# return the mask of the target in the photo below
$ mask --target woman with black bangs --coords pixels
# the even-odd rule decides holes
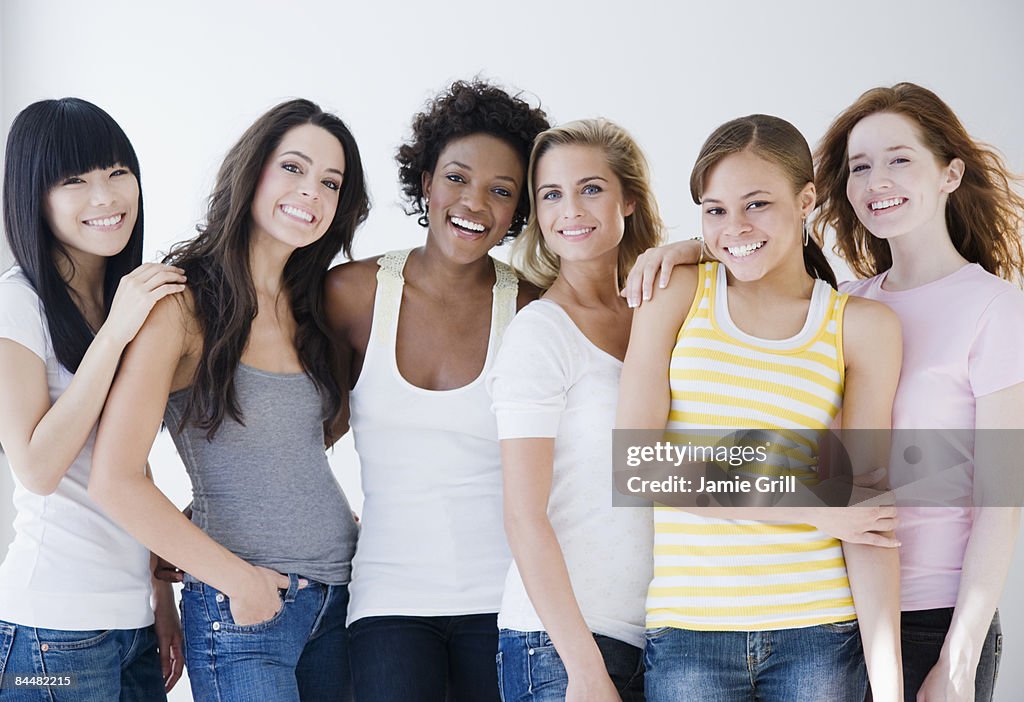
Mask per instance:
[[[185,270],[190,282],[184,295],[157,305],[127,353],[105,409],[98,435],[90,493],[125,528],[156,552],[185,571],[182,605],[186,660],[196,701],[272,700],[278,702],[350,700],[346,622],[350,565],[357,532],[348,503],[326,459],[324,422],[339,410],[342,395],[331,372],[329,343],[322,311],[323,278],[334,255],[349,250],[356,227],[365,219],[369,206],[358,148],[345,123],[308,100],[291,100],[275,107],[256,120],[224,158],[199,236],[176,247],[167,259]],[[166,421],[194,486],[191,522],[150,482],[141,480],[132,467],[143,463],[162,420]]]
[[[143,221],[138,158],[121,127],[101,108],[77,98],[34,102],[14,119],[7,142],[3,200],[4,225],[17,265],[0,276],[0,439],[14,475],[15,538],[0,569],[0,673],[4,700],[38,699],[41,690],[18,686],[18,679],[49,675],[62,700],[114,700],[147,702],[163,699],[182,672],[181,632],[169,584],[151,582],[150,551],[110,521],[87,496],[96,426],[121,355],[157,301],[184,289],[182,269],[153,263],[142,265]],[[144,456],[133,468],[147,482]]]
[[[342,372],[350,388],[351,423],[361,463],[365,499],[359,547],[353,563],[352,600],[349,614],[354,685],[359,702],[498,700],[496,619],[510,557],[502,525],[501,470],[496,424],[483,380],[491,366],[503,333],[516,311],[538,295],[532,286],[520,285],[510,267],[489,257],[490,248],[521,231],[529,211],[525,170],[534,137],[549,126],[542,111],[490,84],[456,82],[413,119],[413,139],[400,147],[397,157],[403,190],[427,235],[424,246],[338,266],[327,275],[326,307]]]

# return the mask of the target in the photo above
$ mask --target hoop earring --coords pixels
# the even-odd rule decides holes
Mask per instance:
[[[429,203],[427,202],[424,206],[424,212],[417,218],[417,222],[420,226],[425,228],[429,226]]]
[[[803,246],[806,247],[809,245],[810,238],[809,231],[807,226],[806,217],[803,221]]]

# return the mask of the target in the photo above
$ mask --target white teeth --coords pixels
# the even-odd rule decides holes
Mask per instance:
[[[902,198],[893,198],[887,200],[871,203],[870,208],[875,211],[888,208],[897,205],[902,204],[905,200]]]
[[[484,225],[461,218],[453,215],[450,219],[455,225],[468,230],[476,232],[483,232],[486,228]]]
[[[123,218],[124,214],[120,214],[106,218],[89,220],[85,220],[85,224],[92,226],[97,226],[104,227],[113,226],[119,223]]]
[[[584,235],[590,233],[595,228],[591,227],[584,228],[569,230],[562,230],[561,233],[563,236],[570,237],[575,237]]]
[[[747,244],[742,246],[730,247],[726,247],[727,251],[734,257],[743,257],[749,255],[763,246],[765,242],[761,241],[762,242]]]
[[[313,215],[300,209],[287,205],[283,205],[281,208],[283,212],[290,215],[304,220],[307,222],[313,222]]]

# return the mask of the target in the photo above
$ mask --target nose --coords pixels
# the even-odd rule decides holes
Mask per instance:
[[[470,185],[462,188],[461,201],[464,207],[471,212],[478,212],[484,209],[484,204],[486,196],[486,189],[482,187],[474,187]]]
[[[722,232],[725,236],[740,236],[750,231],[752,229],[745,212],[742,208],[737,211],[730,212],[727,216]]]
[[[562,219],[574,219],[582,216],[583,212],[579,198],[574,193],[565,193],[561,199],[559,204],[560,208],[560,215]]]
[[[891,182],[884,170],[877,168],[873,168],[868,172],[867,188],[871,193],[891,187]]]
[[[319,184],[318,177],[312,173],[307,173],[304,178],[300,181],[298,190],[301,195],[307,198],[315,200],[319,198]]]
[[[105,178],[100,178],[94,180],[90,189],[90,204],[94,207],[103,207],[114,203],[116,199],[115,190]]]

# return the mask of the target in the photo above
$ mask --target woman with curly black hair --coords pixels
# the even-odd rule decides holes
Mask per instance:
[[[549,126],[543,111],[491,84],[476,81],[454,83],[414,118],[412,141],[401,146],[397,154],[403,191],[428,236],[422,247],[345,264],[330,270],[326,284],[326,305],[341,373],[351,389],[349,403],[365,498],[360,541],[354,562],[349,615],[355,692],[360,702],[391,701],[498,700],[495,665],[498,611],[510,557],[502,525],[501,470],[496,426],[484,382],[504,330],[516,311],[538,295],[536,289],[519,284],[511,268],[487,255],[503,239],[520,233],[529,211],[525,172],[534,137]],[[335,437],[344,430],[344,416],[336,425]]]

